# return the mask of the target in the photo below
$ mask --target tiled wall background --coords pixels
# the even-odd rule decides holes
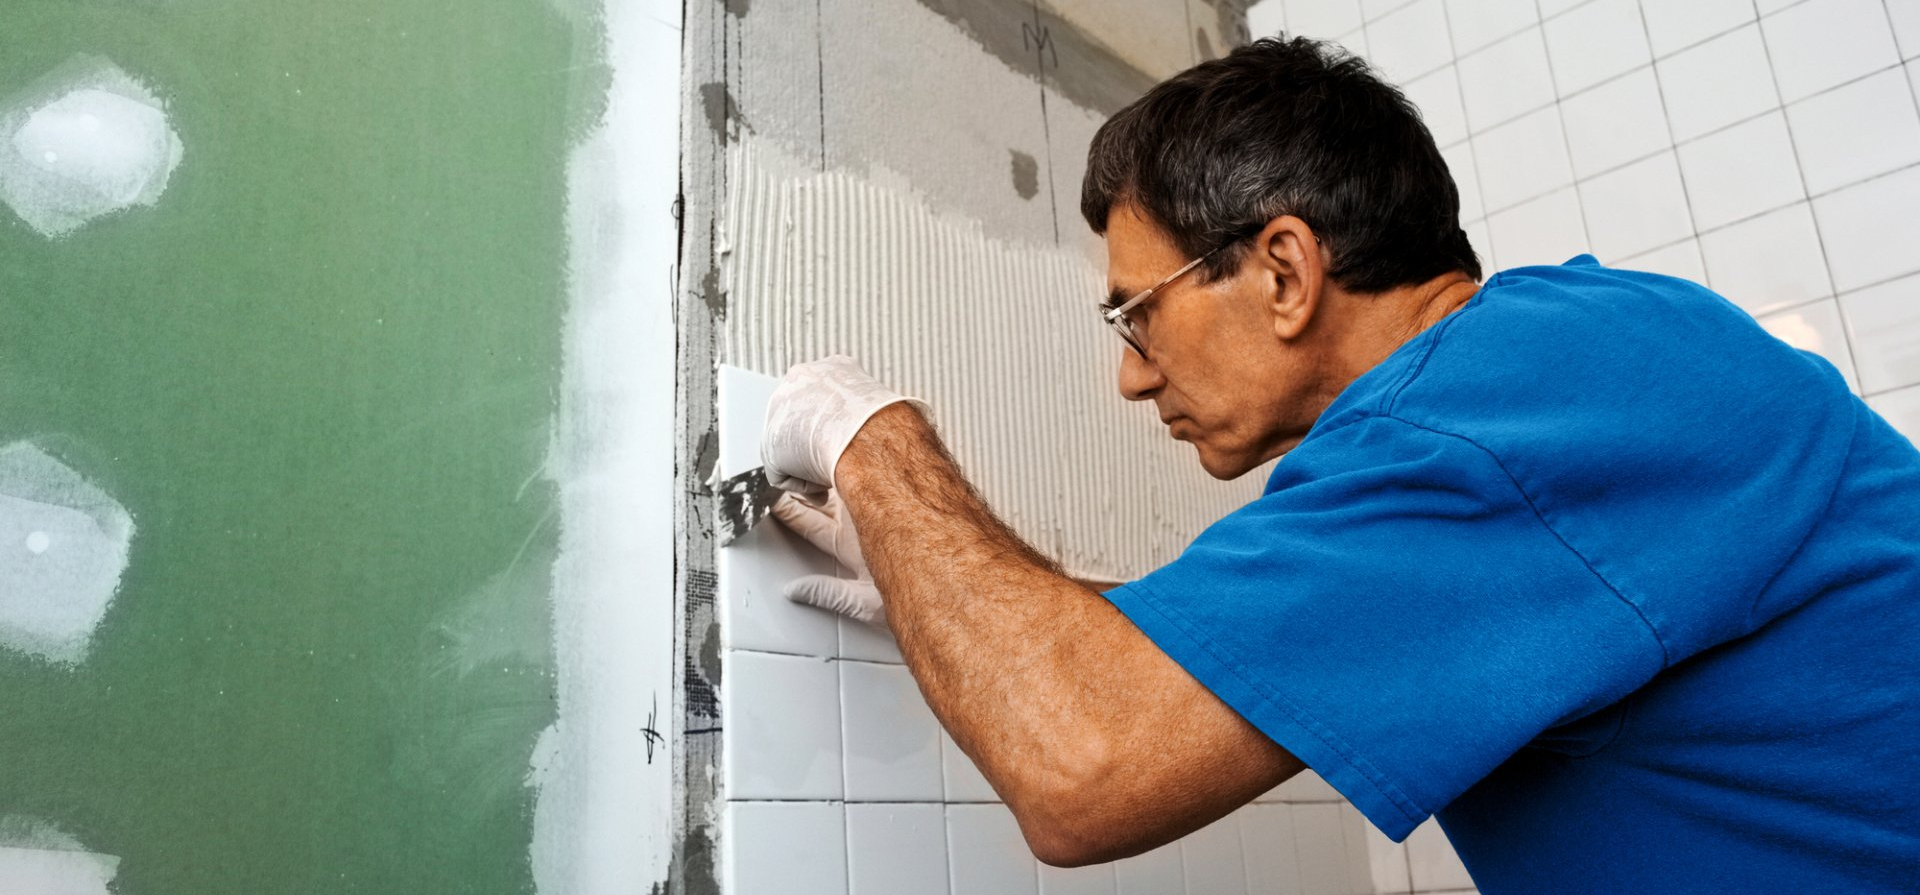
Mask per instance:
[[[1560,261],[1585,250],[1609,264],[1672,274],[1705,283],[1751,312],[1777,337],[1830,359],[1870,404],[1911,438],[1920,441],[1920,177],[1920,0],[1263,0],[1249,10],[1252,34],[1294,33],[1337,40],[1368,60],[1419,104],[1461,187],[1465,227],[1489,270]]]

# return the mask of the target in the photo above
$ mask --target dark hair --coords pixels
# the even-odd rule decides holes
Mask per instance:
[[[1446,164],[1414,106],[1397,89],[1376,77],[1365,62],[1328,43],[1284,36],[1241,47],[1222,59],[1201,63],[1160,84],[1106,122],[1092,140],[1081,202],[1081,212],[1096,233],[1104,234],[1111,209],[1131,203],[1168,231],[1181,250],[1194,257],[1224,246],[1205,266],[1207,279],[1228,275],[1240,266],[1249,238],[1277,216],[1296,215],[1310,226],[1331,251],[1330,277],[1345,289],[1370,294],[1458,270],[1480,279],[1480,264],[1458,220],[1459,195]]]

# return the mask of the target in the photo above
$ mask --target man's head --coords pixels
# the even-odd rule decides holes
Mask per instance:
[[[1110,286],[1122,297],[1152,285],[1191,260],[1212,253],[1206,262],[1127,313],[1148,350],[1143,358],[1129,350],[1121,368],[1121,391],[1134,400],[1154,399],[1173,436],[1194,443],[1209,473],[1231,479],[1294,446],[1337,392],[1418,329],[1402,332],[1442,287],[1479,279],[1480,266],[1458,221],[1458,193],[1442,158],[1413,105],[1356,59],[1317,41],[1262,40],[1167,80],[1107,122],[1093,140],[1081,201],[1084,218],[1108,240]]]

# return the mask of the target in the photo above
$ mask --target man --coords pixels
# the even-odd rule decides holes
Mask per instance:
[[[1831,365],[1772,339],[1736,307],[1694,283],[1602,267],[1587,257],[1480,278],[1445,165],[1412,107],[1360,63],[1310,41],[1263,41],[1175,77],[1111,119],[1093,141],[1082,211],[1109,246],[1109,319],[1126,341],[1119,385],[1127,399],[1149,401],[1210,474],[1228,480],[1283,455],[1261,497],[1210,528],[1174,563],[1103,595],[1077,583],[998,521],[956,469],[923,412],[842,358],[796,367],[773,399],[763,456],[775,482],[840,503],[782,502],[780,516],[871,574],[876,590],[810,580],[791,596],[889,624],[933,711],[1003,796],[1039,859],[1069,866],[1133,855],[1198,829],[1310,766],[1396,841],[1435,813],[1484,892],[1916,892],[1920,879],[1920,453],[1852,395]]]

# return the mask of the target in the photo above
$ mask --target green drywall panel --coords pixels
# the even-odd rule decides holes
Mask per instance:
[[[0,97],[29,84],[80,52],[108,58],[161,96],[186,152],[162,198],[50,241],[0,206],[0,445],[27,439],[89,478],[130,510],[137,528],[127,569],[84,663],[71,667],[0,649],[0,814],[36,817],[121,860],[116,887],[124,895],[529,892],[534,793],[525,784],[537,736],[554,718],[548,575],[556,540],[553,491],[541,472],[555,407],[565,295],[565,170],[569,146],[598,101],[595,28],[557,0],[6,0],[0,16]]]

